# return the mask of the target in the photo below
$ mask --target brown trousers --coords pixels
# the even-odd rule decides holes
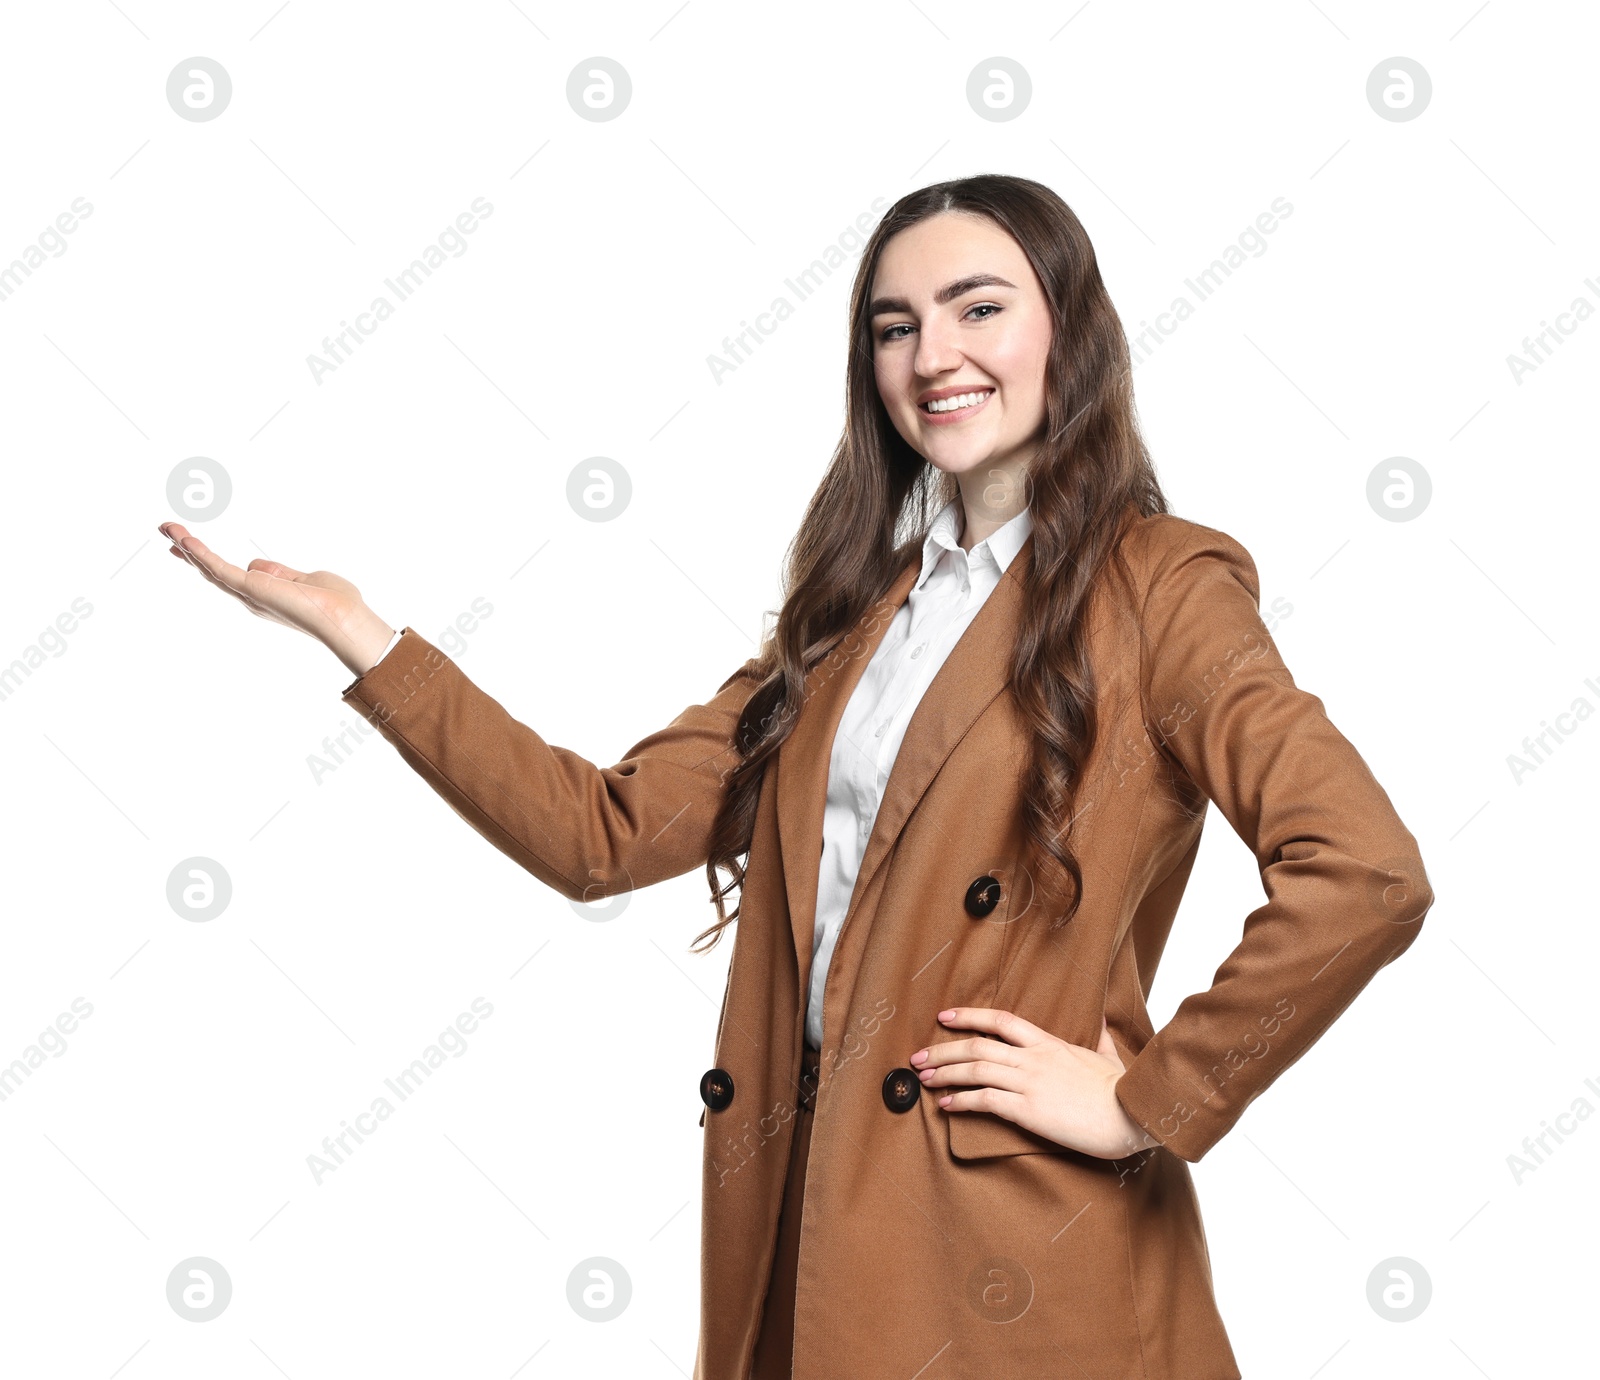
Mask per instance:
[[[808,1045],[804,1048],[801,1086],[796,1096],[797,1110],[773,1267],[749,1380],[790,1380],[792,1369],[793,1335],[796,1279],[804,1187],[813,1120],[812,1112],[819,1069],[820,1053]]]

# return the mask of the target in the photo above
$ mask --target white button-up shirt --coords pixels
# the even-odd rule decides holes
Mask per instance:
[[[891,622],[846,705],[831,749],[806,1021],[807,1042],[821,1048],[823,992],[833,951],[889,776],[914,711],[934,677],[1031,532],[1031,514],[1025,509],[967,552],[960,545],[965,513],[958,497],[938,513],[925,540],[920,575]]]

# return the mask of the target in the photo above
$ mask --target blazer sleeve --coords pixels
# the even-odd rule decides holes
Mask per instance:
[[[342,692],[341,699],[366,717],[408,763],[466,822],[527,871],[571,900],[599,899],[684,874],[707,861],[711,826],[725,793],[728,776],[740,760],[734,741],[741,710],[760,683],[753,658],[727,678],[708,702],[687,707],[670,724],[637,742],[612,766],[598,767],[569,749],[552,745],[472,682],[451,658],[407,626],[392,651]]]
[[[1175,767],[1174,785],[1192,795],[1188,781],[1216,805],[1256,857],[1267,901],[1245,917],[1241,940],[1215,973],[1211,988],[1183,999],[1170,1021],[1144,1044],[1114,1087],[1128,1115],[1182,1160],[1197,1161],[1234,1125],[1249,1104],[1309,1048],[1378,972],[1414,941],[1433,898],[1416,843],[1360,754],[1330,721],[1319,698],[1296,686],[1260,617],[1256,566],[1243,546],[1222,532],[1178,519],[1159,519],[1141,620],[1140,685],[1147,732]]]

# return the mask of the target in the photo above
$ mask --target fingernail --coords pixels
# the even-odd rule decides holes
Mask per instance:
[[[923,1063],[928,1056],[928,1050],[924,1049],[912,1055],[910,1061],[913,1065]]]
[[[949,1020],[955,1017],[955,1011],[952,1009],[938,1012],[938,1019],[943,1020]]]

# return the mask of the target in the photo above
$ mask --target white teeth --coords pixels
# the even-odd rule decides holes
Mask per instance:
[[[924,409],[931,412],[946,412],[973,405],[983,400],[991,390],[966,393],[943,399],[935,400],[924,405]]]

